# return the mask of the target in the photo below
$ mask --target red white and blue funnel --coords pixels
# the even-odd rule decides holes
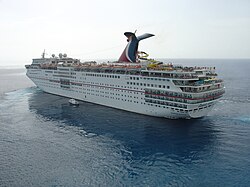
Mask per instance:
[[[147,38],[154,36],[153,34],[146,33],[140,36],[136,37],[135,34],[136,33],[129,32],[125,32],[124,34],[128,39],[127,38],[128,43],[126,47],[120,57],[118,61],[121,62],[130,62],[134,63],[136,62],[136,58],[137,54],[139,41],[140,41]]]

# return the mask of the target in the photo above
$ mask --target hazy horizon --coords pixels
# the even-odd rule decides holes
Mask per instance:
[[[135,2],[131,0],[124,1],[114,0],[101,1],[93,0],[90,1],[86,0],[81,1],[75,0],[69,1],[63,0],[47,1],[49,0],[39,1],[30,0],[16,1],[0,0],[0,39],[1,43],[0,48],[1,53],[0,58],[0,66],[22,65],[31,63],[32,58],[39,58],[45,48],[48,55],[62,53],[66,53],[71,57],[82,59],[118,59],[127,43],[126,38],[123,33],[127,31],[133,32],[137,30],[136,34],[151,33],[156,35],[140,43],[139,50],[149,53],[149,57],[158,59],[162,58],[171,59],[250,59],[250,1],[244,0],[237,1],[231,0],[207,1],[189,0],[191,1],[179,0],[174,1],[168,0],[151,1],[153,0],[144,1],[140,0]]]

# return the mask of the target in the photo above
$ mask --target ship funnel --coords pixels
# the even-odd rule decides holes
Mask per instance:
[[[153,34],[146,33],[140,36],[137,37],[136,38],[135,33],[129,32],[125,32],[124,34],[127,38],[128,43],[126,47],[120,57],[118,61],[121,62],[130,62],[135,63],[136,61],[136,56],[137,54],[139,41],[140,41],[147,38],[154,36]]]

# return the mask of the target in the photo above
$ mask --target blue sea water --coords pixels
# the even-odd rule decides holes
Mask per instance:
[[[176,63],[187,65],[216,66],[220,77],[224,79],[226,88],[225,95],[208,115],[204,118],[192,120],[172,120],[141,115],[84,102],[80,102],[80,107],[69,106],[67,98],[57,96],[45,93],[36,87],[24,76],[24,70],[2,70],[0,86],[3,94],[0,98],[0,186],[224,186],[249,186],[250,182],[250,76],[250,60],[180,60],[172,60]],[[9,89],[8,84],[15,85]],[[15,86],[20,89],[12,91]]]

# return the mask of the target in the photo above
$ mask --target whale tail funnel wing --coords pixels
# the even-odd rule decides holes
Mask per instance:
[[[149,34],[147,33],[137,37],[136,38],[135,33],[129,32],[125,32],[124,34],[128,39],[127,38],[128,43],[126,47],[120,57],[118,61],[121,62],[130,62],[135,63],[136,61],[136,53],[137,55],[139,41],[140,41],[147,38],[154,36],[153,34]]]
[[[152,34],[146,33],[142,35],[137,37],[137,38],[139,41],[150,37],[155,36]]]

